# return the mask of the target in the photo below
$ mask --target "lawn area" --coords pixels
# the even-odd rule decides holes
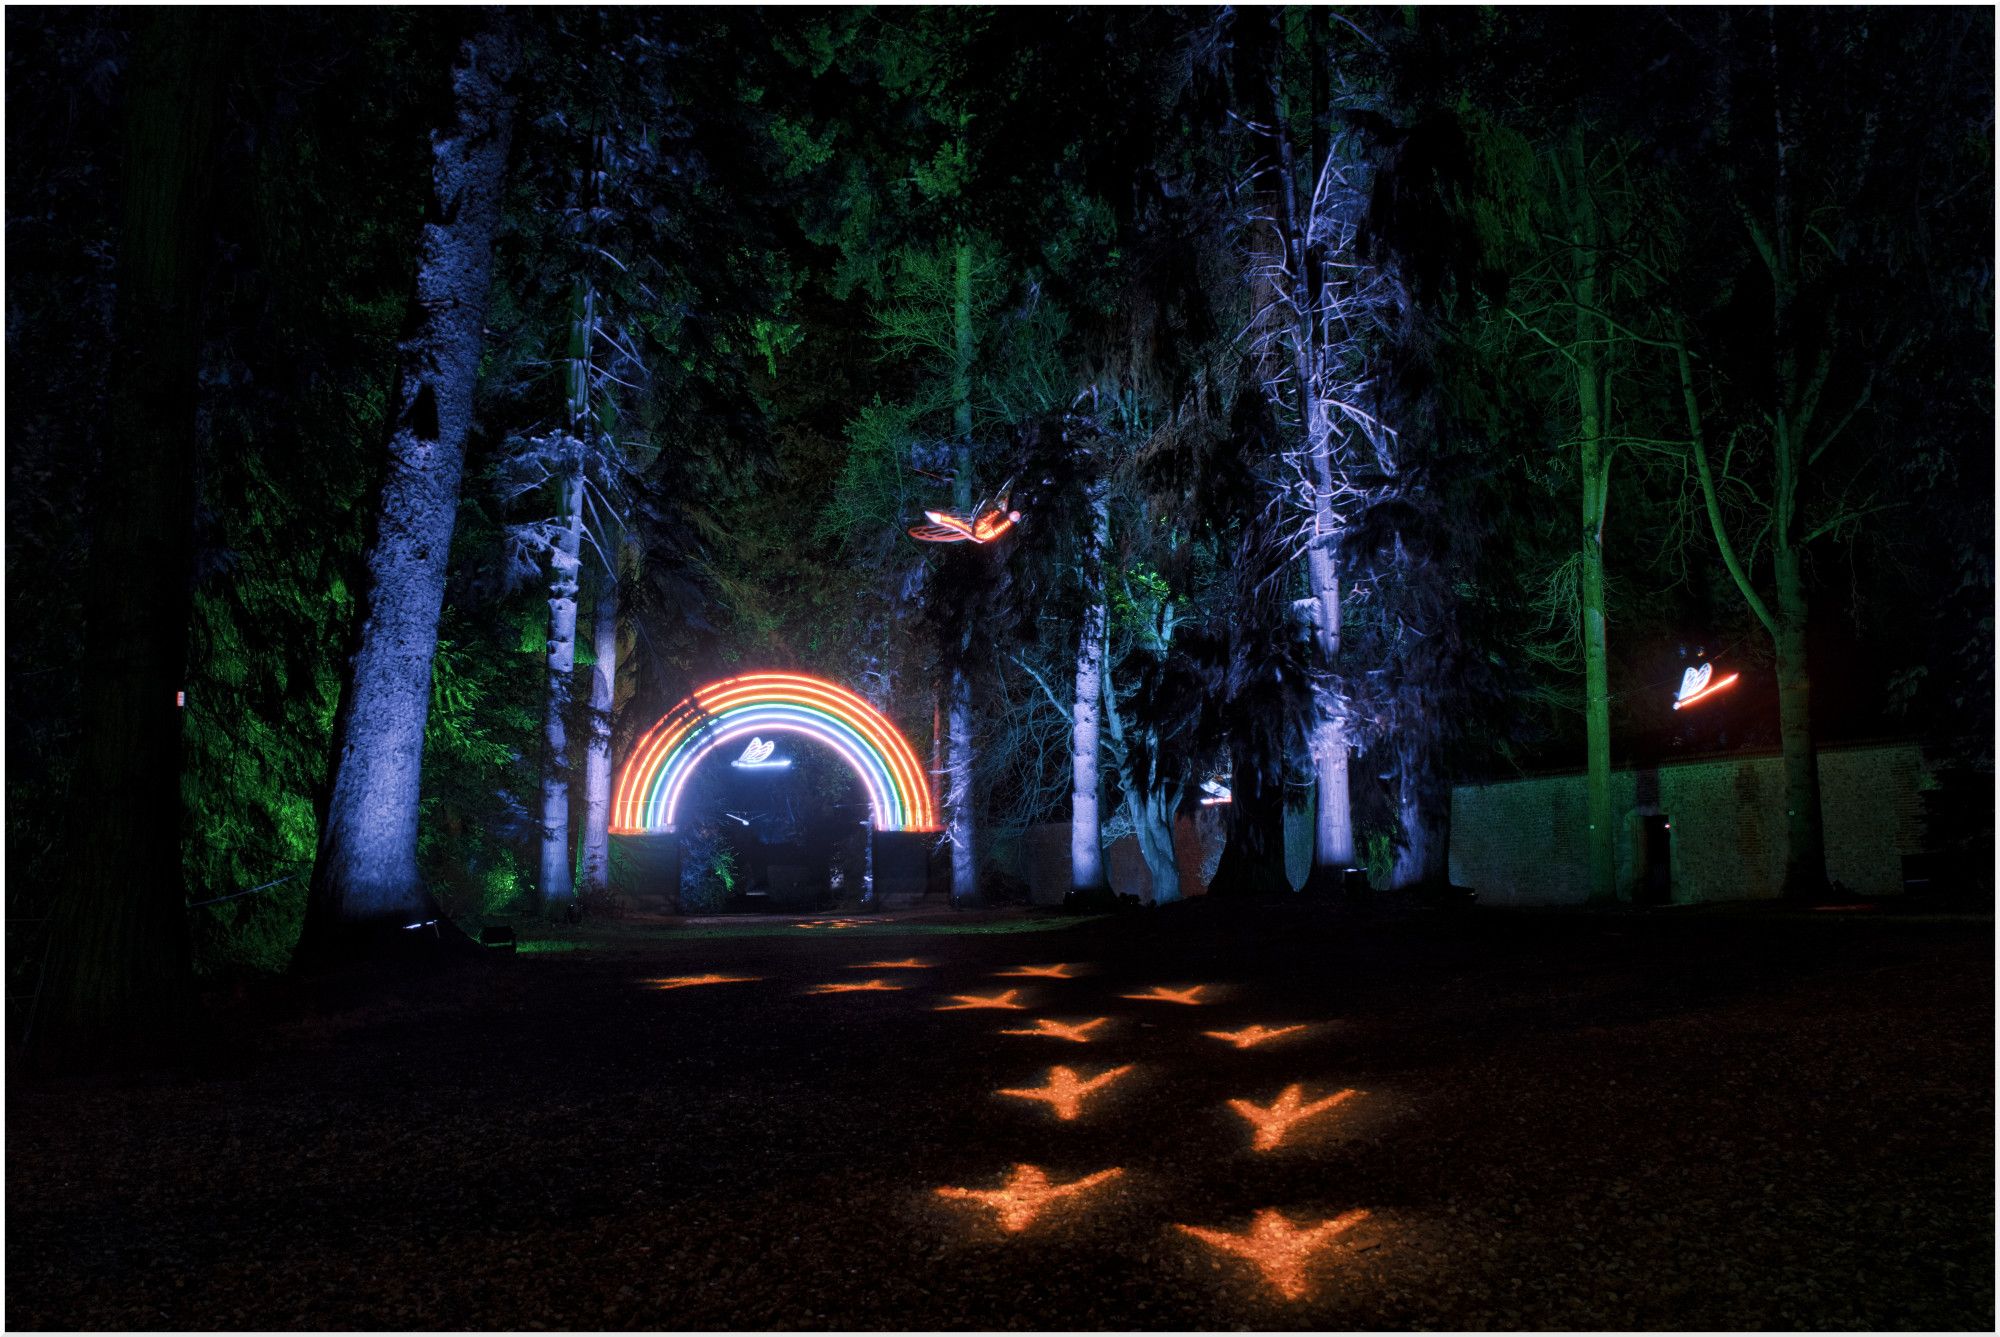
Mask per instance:
[[[1083,921],[1003,915],[806,929],[766,925],[597,926],[545,939],[570,945],[407,977],[360,975],[216,997],[202,1053],[121,1077],[9,1082],[6,1323],[31,1328],[1989,1328],[1993,1319],[1993,944],[1991,920],[1912,921],[1874,915],[1475,913],[1366,920],[1313,905],[1205,903]]]

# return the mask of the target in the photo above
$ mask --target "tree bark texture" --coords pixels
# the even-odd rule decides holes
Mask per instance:
[[[43,973],[27,1039],[38,1064],[75,1065],[143,1045],[174,1027],[182,1017],[190,968],[182,852],[182,715],[176,695],[184,687],[192,578],[200,291],[209,237],[210,169],[227,66],[228,31],[214,16],[166,8],[148,13],[133,46],[109,432],[94,487],[80,674],[82,710],[76,789],[89,799],[76,807],[74,878],[53,906]]]
[[[1106,889],[1099,796],[1101,787],[1099,766],[1108,618],[1102,560],[1109,538],[1109,484],[1100,478],[1092,483],[1089,495],[1092,529],[1083,556],[1084,616],[1077,655],[1073,709],[1073,779],[1071,832],[1072,892],[1097,892]]]
[[[975,819],[973,808],[972,684],[962,656],[957,667],[952,668],[948,687],[946,823],[951,846],[952,902],[959,904],[974,903],[978,897]],[[973,498],[971,372],[974,349],[971,301],[972,252],[969,243],[960,241],[954,251],[954,355],[951,374],[951,390],[954,407],[954,501],[960,514],[970,514]]]
[[[511,130],[511,102],[504,90],[516,54],[505,16],[493,11],[461,45],[452,72],[452,120],[431,132],[432,191],[422,236],[408,323],[398,349],[398,381],[388,442],[388,466],[366,562],[369,581],[362,600],[362,621],[335,729],[332,786],[320,836],[302,948],[339,930],[392,926],[426,912],[429,902],[416,862],[419,791],[432,666],[482,341],[482,324]]]
[[[1173,838],[1174,795],[1170,790],[1142,783],[1132,751],[1128,747],[1109,664],[1103,674],[1104,716],[1118,770],[1124,806],[1152,884],[1153,903],[1161,904],[1181,899],[1180,878]]]
[[[566,373],[567,447],[562,460],[557,524],[550,556],[549,617],[539,871],[538,883],[544,912],[554,912],[574,899],[569,834],[571,771],[568,741],[568,725],[574,690],[575,646],[583,516],[585,457],[596,437],[591,404],[591,358],[596,335],[596,297],[591,284],[580,281],[572,310]]]
[[[611,744],[618,654],[618,586],[608,575],[598,589],[593,622],[593,663],[588,709],[588,736],[585,767],[585,826],[582,842],[582,891],[586,896],[601,897],[609,893],[609,827],[613,773]]]
[[[949,681],[946,818],[951,851],[951,898],[955,904],[976,903],[979,893],[975,844],[976,834],[973,817],[973,764],[971,688],[969,675],[962,669],[953,669]]]

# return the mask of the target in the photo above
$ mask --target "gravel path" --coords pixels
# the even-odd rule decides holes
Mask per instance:
[[[735,936],[640,934],[406,978],[289,982],[214,1003],[209,1053],[156,1071],[65,1082],[9,1081],[5,1313],[9,1328],[1116,1328],[1991,1329],[1993,1322],[1993,924],[1702,912],[1602,916],[1498,913],[1366,923],[1309,905],[1196,904],[1039,931],[964,933],[916,922]],[[1261,1151],[1252,1114],[1279,1132]],[[662,989],[659,979],[739,977]]]

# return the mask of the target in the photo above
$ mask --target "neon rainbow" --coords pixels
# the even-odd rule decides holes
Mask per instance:
[[[937,829],[937,814],[928,778],[910,746],[886,716],[858,695],[836,684],[800,673],[762,672],[727,678],[701,688],[674,708],[640,740],[623,769],[613,799],[612,832],[623,834],[670,831],[689,778],[711,751],[762,733],[796,733],[828,747],[853,769],[868,794],[876,830],[928,831]]]

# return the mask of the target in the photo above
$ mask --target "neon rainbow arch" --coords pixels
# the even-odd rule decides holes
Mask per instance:
[[[937,829],[937,816],[928,778],[911,747],[887,717],[857,694],[836,684],[798,673],[766,672],[732,677],[704,686],[674,708],[640,740],[623,769],[613,799],[611,831],[622,834],[670,831],[689,777],[712,751],[765,733],[798,734],[829,747],[855,771],[869,797],[875,830],[929,831]]]

